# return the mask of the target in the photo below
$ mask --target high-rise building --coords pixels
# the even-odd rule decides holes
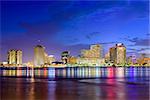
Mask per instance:
[[[45,64],[50,64],[48,65],[53,64],[51,63],[56,61],[54,55],[49,55],[45,56],[46,60],[45,58]]]
[[[124,65],[126,62],[126,48],[122,43],[118,43],[118,45],[117,43],[115,47],[111,47],[109,50],[110,56],[110,61],[114,64],[120,65]]]
[[[110,62],[110,53],[108,52],[106,53],[104,59],[105,57],[105,61],[106,63]]]
[[[70,52],[69,51],[65,51],[61,53],[61,59],[64,64],[67,64],[68,62],[68,60],[70,56]]]
[[[34,49],[34,66],[37,67],[42,67],[40,66],[44,65],[45,61],[45,48],[43,46],[39,45],[37,45]]]
[[[102,59],[102,46],[99,44],[94,44],[92,45],[91,45],[89,50],[82,50],[81,53],[81,57],[77,59],[77,64],[85,65],[89,66],[87,65],[92,66],[99,66],[104,65],[105,61],[106,60]]]
[[[137,60],[137,63],[140,65],[145,65],[150,66],[150,59],[149,55],[147,55],[144,53],[143,52]]]
[[[17,58],[17,64],[22,64],[22,51],[21,50],[17,50],[16,52],[17,56],[16,54]]]
[[[128,57],[127,58],[127,64],[129,65],[133,65],[133,58],[134,57],[130,56]]]
[[[112,47],[109,49],[110,61],[115,64],[116,62],[116,58],[117,56],[116,51],[116,47]]]
[[[102,58],[102,49],[101,45],[97,44],[93,44],[95,45],[91,45],[89,50],[82,50],[81,53],[81,57],[86,58]]]
[[[97,58],[84,58],[80,57],[82,58],[77,58],[77,64],[87,66],[103,66],[105,63],[105,59]]]
[[[19,64],[17,65],[22,64],[22,51],[20,50],[11,50],[9,51],[8,52],[8,64]]]
[[[77,62],[77,58],[73,56],[70,56],[68,60],[68,63],[71,64],[76,64]]]
[[[117,57],[116,58],[116,62],[118,65],[122,65],[126,64],[126,48],[122,43],[118,43],[117,45],[116,43],[116,51]]]

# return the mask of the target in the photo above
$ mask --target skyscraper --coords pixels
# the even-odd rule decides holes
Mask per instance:
[[[104,57],[105,59],[106,64],[107,63],[110,62],[110,52],[107,52]]]
[[[8,64],[19,64],[17,65],[22,64],[22,51],[20,50],[11,50],[9,51],[8,52]]]
[[[91,56],[95,58],[102,58],[102,46],[98,44],[94,44],[93,46],[92,44],[90,48],[91,52]]]
[[[116,43],[116,49],[117,53],[116,51],[117,56],[116,61],[118,62],[115,62],[119,65],[124,65],[126,62],[126,48],[122,43],[118,43],[117,45]]]
[[[63,64],[67,64],[70,56],[70,52],[69,51],[65,51],[61,53],[61,60],[65,63]]]
[[[116,62],[116,58],[117,56],[116,51],[116,47],[112,47],[109,49],[110,61],[115,64]]]
[[[104,59],[102,57],[102,46],[99,44],[94,44],[92,45],[91,45],[89,50],[82,50],[81,53],[81,58],[79,58],[77,59],[77,63],[80,64],[92,66],[99,66],[104,64]]]
[[[110,61],[115,64],[120,65],[124,65],[126,62],[126,48],[122,43],[118,43],[118,45],[117,43],[115,47],[111,47],[109,50],[110,56]]]
[[[44,65],[45,61],[45,48],[43,46],[39,45],[37,45],[34,49],[34,65],[35,67],[39,67],[43,65]]]
[[[97,44],[93,44],[95,45],[91,45],[89,50],[82,50],[81,53],[81,57],[86,58],[102,58],[102,49],[101,45]]]

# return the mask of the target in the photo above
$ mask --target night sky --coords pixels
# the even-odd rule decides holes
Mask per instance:
[[[110,47],[114,46],[116,43],[120,42],[124,43],[127,48],[127,55],[134,54],[145,53],[149,53],[148,50],[150,50],[149,46],[149,35],[150,37],[149,28],[149,2],[145,0],[141,1],[137,0],[138,1],[132,1],[128,0],[126,1],[118,0],[117,2],[113,1],[89,2],[91,1],[85,2],[76,1],[68,2],[55,2],[29,1],[20,2],[18,1],[1,1],[1,46],[0,50],[1,54],[0,57],[0,61],[6,61],[7,55],[7,51],[11,49],[19,49],[23,50],[23,62],[31,61],[33,57],[33,49],[35,45],[40,44],[46,48],[46,52],[50,55],[52,54],[56,56],[57,59],[59,59],[60,53],[65,50],[71,51],[71,54],[77,56],[80,54],[80,50],[83,49],[89,48],[89,45],[92,44],[98,43],[102,44],[104,53],[106,53]]]

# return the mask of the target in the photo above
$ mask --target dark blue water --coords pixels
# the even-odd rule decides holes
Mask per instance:
[[[0,71],[1,79],[1,90],[0,92],[1,96],[1,100],[149,100],[149,86],[150,80],[149,82],[150,68],[148,67],[127,67],[129,68],[120,67],[116,68],[112,67],[107,68],[93,67],[79,68],[75,67],[77,68],[53,68],[35,69],[33,70],[29,69],[8,70],[4,69]]]

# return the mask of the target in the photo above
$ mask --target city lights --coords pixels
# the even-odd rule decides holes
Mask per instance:
[[[45,51],[45,47],[38,45],[34,48],[34,57],[33,63],[31,62],[29,62],[23,65],[22,61],[23,57],[23,51],[19,50],[10,50],[8,53],[8,61],[9,62],[0,64],[4,67],[36,67],[40,68],[45,67],[67,67],[71,66],[73,67],[80,66],[84,67],[85,66],[100,66],[98,67],[110,66],[114,65],[115,66],[132,66],[149,66],[150,64],[150,58],[146,57],[144,54],[139,58],[135,58],[135,55],[134,58],[132,56],[126,57],[126,47],[121,43],[117,44],[115,45],[117,46],[111,47],[108,52],[108,54],[107,52],[103,58],[102,54],[102,46],[100,46],[100,44],[91,45],[90,48],[90,50],[81,50],[81,56],[71,56],[69,52],[70,51],[66,51],[62,52],[60,62],[57,63],[57,62],[54,55],[48,55]]]
[[[0,100],[150,100],[150,47],[149,16],[150,0],[0,0],[0,17],[1,21],[0,36]]]

